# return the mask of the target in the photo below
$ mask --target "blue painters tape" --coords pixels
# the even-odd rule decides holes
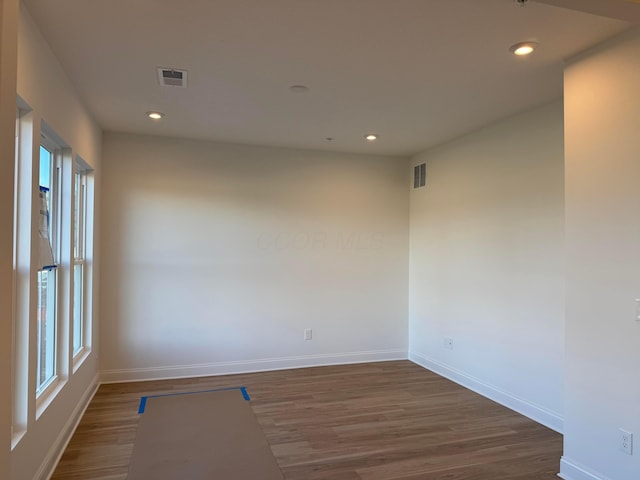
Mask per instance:
[[[144,413],[145,408],[146,406],[146,402],[148,397],[144,396],[145,397],[141,397],[141,399],[138,412],[140,414]]]
[[[163,394],[145,396],[141,397],[140,403],[139,405],[138,414],[143,414],[146,407],[147,399],[160,397],[184,395],[215,392],[224,391],[236,390],[240,390],[245,401],[250,401],[250,397],[245,386],[241,387],[234,387],[200,391],[186,392]]]
[[[250,397],[245,386],[241,387],[240,389],[244,399],[247,401],[250,401]]]

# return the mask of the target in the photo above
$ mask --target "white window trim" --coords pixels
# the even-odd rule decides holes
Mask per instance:
[[[38,174],[35,172],[40,142],[34,138],[39,135],[39,123],[29,106],[18,97],[19,121],[19,147],[16,159],[15,184],[15,208],[14,243],[16,267],[14,271],[14,316],[15,320],[13,362],[12,366],[14,386],[13,393],[13,433],[11,444],[13,449],[25,435],[32,420],[31,407],[35,401],[35,380],[31,372],[35,353],[32,350],[32,332],[35,313],[33,305],[33,297],[35,290],[36,273],[32,267],[33,258],[34,230],[32,226],[33,210],[37,205],[33,179]]]
[[[41,131],[40,145],[50,152],[52,156],[52,167],[50,175],[51,191],[51,207],[50,218],[52,218],[51,231],[51,239],[54,261],[57,266],[55,270],[55,317],[54,356],[53,363],[54,369],[53,376],[42,385],[38,386],[38,378],[39,372],[36,372],[36,386],[35,393],[36,419],[42,414],[57,395],[65,383],[62,376],[67,369],[63,362],[68,362],[64,347],[68,343],[63,339],[64,327],[63,322],[71,320],[65,320],[62,307],[63,295],[61,268],[63,268],[62,241],[63,211],[63,184],[65,147],[51,138],[52,134],[46,134]],[[35,354],[39,356],[40,352],[36,349]]]
[[[50,206],[49,218],[51,222],[50,235],[50,241],[54,256],[54,263],[58,265],[60,257],[58,248],[58,234],[59,220],[57,219],[60,188],[59,187],[59,167],[56,154],[58,147],[41,134],[40,144],[51,154],[50,181],[50,188],[49,192],[51,205]],[[53,375],[43,384],[39,386],[39,378],[40,372],[36,370],[36,408],[38,409],[41,403],[51,391],[48,387],[56,380],[58,372],[59,340],[59,277],[57,270],[55,273],[55,296],[53,299],[54,305],[53,309],[54,327]],[[41,148],[38,151],[38,172],[42,161],[41,154]],[[41,353],[36,346],[36,367]],[[36,294],[40,297],[39,293]]]
[[[90,344],[90,330],[91,314],[90,310],[91,300],[90,283],[89,279],[92,269],[87,257],[92,245],[88,247],[89,227],[93,225],[89,218],[93,211],[94,205],[89,183],[92,169],[78,156],[75,162],[75,174],[79,175],[81,183],[80,194],[82,199],[79,203],[81,211],[79,217],[78,256],[73,259],[73,268],[75,276],[75,265],[82,264],[82,310],[80,347],[74,351],[73,334],[71,340],[71,346],[73,358],[73,372],[75,373],[80,366],[89,355],[91,351]],[[72,315],[70,327],[74,330],[76,326]],[[75,292],[73,292],[72,304],[75,309]]]
[[[11,320],[12,324],[11,355],[11,388],[12,394],[11,437],[12,441],[11,448],[12,450],[24,433],[24,429],[18,429],[19,421],[17,417],[18,413],[15,403],[18,401],[17,384],[17,379],[18,331],[17,305],[18,299],[17,289],[18,251],[17,247],[18,243],[18,179],[19,165],[21,157],[21,134],[22,126],[20,109],[16,106],[15,142],[14,175],[14,200],[13,223],[13,255],[12,260],[13,264],[12,283],[12,316]]]
[[[93,182],[92,169],[82,161],[77,169],[87,176],[83,217],[82,259],[75,258],[73,247],[73,188],[75,157],[70,147],[18,96],[16,119],[15,196],[14,201],[13,304],[12,373],[11,382],[13,394],[11,429],[11,450],[15,448],[65,387],[68,379],[90,353],[92,264],[93,256],[92,240],[94,234],[88,230],[93,227]],[[38,200],[40,146],[53,154],[50,180],[51,242],[56,266],[55,311],[54,375],[39,387],[37,324],[37,279],[38,275],[37,256],[37,232],[35,219],[40,207]],[[84,264],[84,292],[83,347],[73,353],[72,325],[73,271],[77,259]]]

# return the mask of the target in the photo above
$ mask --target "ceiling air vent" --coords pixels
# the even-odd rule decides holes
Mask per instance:
[[[414,189],[426,186],[426,163],[422,163],[414,167]]]
[[[157,70],[160,85],[165,86],[187,88],[187,71],[183,70],[179,70],[170,68],[165,68],[159,67]]]

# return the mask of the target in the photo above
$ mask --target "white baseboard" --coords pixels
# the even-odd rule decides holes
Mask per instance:
[[[611,480],[607,477],[594,471],[583,465],[564,456],[562,456],[560,464],[560,470],[559,477],[565,480]]]
[[[53,473],[84,414],[95,394],[99,386],[99,374],[96,374],[78,402],[72,413],[49,450],[34,478],[42,480],[49,480]]]
[[[456,369],[416,352],[409,352],[409,359],[415,363],[490,399],[535,421],[559,433],[563,433],[564,424],[563,417],[557,413],[512,394]]]
[[[309,367],[345,364],[361,363],[407,359],[407,350],[382,350],[378,351],[353,352],[334,354],[300,356],[254,360],[190,365],[153,367],[149,368],[113,370],[101,371],[101,383],[115,383],[137,381],[169,379],[247,373]]]

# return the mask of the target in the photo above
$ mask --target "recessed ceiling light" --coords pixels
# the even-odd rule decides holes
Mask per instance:
[[[522,42],[512,45],[510,48],[510,52],[518,56],[525,56],[530,54],[534,51],[537,46],[537,42]]]
[[[369,133],[371,134],[367,134],[363,137],[368,141],[376,141],[379,137],[379,135],[377,134]]]
[[[297,94],[301,94],[308,93],[309,89],[307,86],[303,85],[293,85],[289,87],[289,90],[293,93]]]
[[[159,120],[163,118],[164,117],[164,113],[155,111],[149,111],[151,112],[146,112],[146,115],[150,118],[154,120]]]

